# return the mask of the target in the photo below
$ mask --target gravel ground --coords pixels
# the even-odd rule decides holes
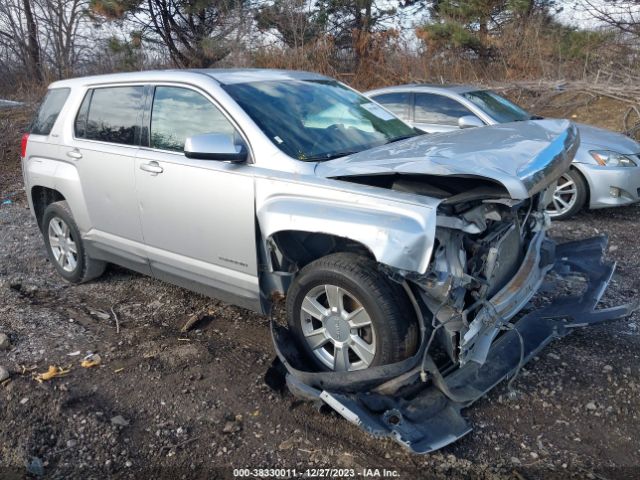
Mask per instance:
[[[547,478],[551,475],[599,478],[637,478],[640,473],[640,404],[639,317],[578,332],[550,346],[522,372],[516,383],[518,398],[509,400],[502,385],[466,412],[475,426],[473,434],[431,456],[412,456],[392,442],[372,439],[334,414],[323,414],[289,396],[275,393],[263,383],[263,376],[273,356],[266,318],[112,266],[101,280],[75,287],[62,282],[46,258],[43,242],[22,198],[14,203],[0,207],[0,329],[9,336],[10,349],[0,352],[0,363],[12,376],[0,389],[0,464],[21,479],[28,465],[52,478],[76,478],[82,469],[95,478],[144,478],[156,473],[177,478],[230,476],[225,467],[372,467],[392,469],[408,479],[419,473],[432,477]],[[554,234],[570,239],[606,232],[611,235],[610,255],[619,262],[618,272],[607,296],[608,302],[631,300],[638,288],[638,207],[588,213],[554,227]],[[66,376],[40,384],[33,380],[33,372],[45,372],[50,364],[71,369]],[[187,335],[179,329],[192,313],[206,312],[206,317]],[[87,369],[78,364],[87,351],[100,353],[102,365]],[[116,334],[115,315],[121,330]]]
[[[503,384],[465,412],[475,431],[456,443],[428,456],[414,456],[389,440],[374,440],[336,415],[320,413],[310,405],[269,389],[262,379],[273,357],[267,318],[113,266],[98,281],[74,287],[59,279],[46,257],[41,236],[25,205],[16,168],[1,167],[0,202],[9,197],[13,203],[0,205],[0,333],[7,334],[8,349],[0,338],[0,380],[5,368],[11,377],[0,385],[0,479],[43,475],[48,478],[231,478],[233,468],[356,468],[386,468],[402,478],[629,478],[640,478],[640,318],[637,314],[625,320],[577,332],[549,346],[521,372],[515,383],[518,395],[512,400]],[[640,286],[638,206],[583,213],[571,221],[554,224],[552,234],[566,240],[606,233],[610,236],[609,256],[618,262],[618,269],[605,300],[610,304],[633,300]],[[40,384],[33,374],[45,372],[52,365],[70,369],[66,375]],[[87,352],[99,353],[102,364],[84,369],[79,363]],[[188,334],[179,330],[191,314],[207,314]]]

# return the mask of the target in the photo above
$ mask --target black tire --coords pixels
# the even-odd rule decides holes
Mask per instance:
[[[371,344],[375,344],[375,355],[369,367],[394,363],[407,358],[416,352],[419,339],[418,325],[413,307],[402,286],[390,280],[379,269],[375,261],[354,253],[336,253],[321,258],[309,264],[302,269],[290,287],[287,296],[286,305],[288,324],[302,350],[319,370],[332,370],[315,356],[304,335],[302,328],[303,319],[301,313],[302,303],[306,295],[315,287],[322,285],[334,285],[349,292],[364,308],[371,320],[371,326],[376,332]]]
[[[102,261],[93,259],[89,257],[84,246],[79,230],[66,201],[60,201],[48,205],[43,215],[42,230],[44,241],[49,258],[54,267],[60,276],[72,283],[83,283],[96,278],[102,275],[106,267],[106,263]],[[77,252],[77,258],[75,268],[70,271],[65,270],[56,259],[50,244],[49,233],[49,228],[51,221],[55,218],[59,218],[65,222],[69,229],[71,237],[76,246]]]
[[[546,209],[553,221],[554,220],[565,220],[571,218],[581,210],[585,206],[588,196],[588,187],[582,174],[573,168],[572,168],[563,175],[567,177],[574,183],[576,190],[575,197],[575,201],[569,209],[559,214],[555,213],[555,210],[551,209]]]

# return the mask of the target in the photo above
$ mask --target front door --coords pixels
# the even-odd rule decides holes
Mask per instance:
[[[200,92],[191,88],[159,85],[154,87],[150,118],[148,147],[142,147],[136,160],[135,173],[143,235],[153,275],[157,277],[248,308],[259,309],[259,288],[258,284],[254,200],[254,184],[249,165],[222,161],[187,159],[183,153],[185,139],[190,136],[206,133],[237,134],[232,124],[210,100]]]
[[[414,126],[428,133],[445,132],[459,129],[458,122],[459,118],[464,116],[473,115],[466,107],[454,99],[441,95],[429,93],[415,93],[414,99]]]

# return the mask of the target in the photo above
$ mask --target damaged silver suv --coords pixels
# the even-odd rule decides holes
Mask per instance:
[[[594,311],[614,269],[601,259],[606,242],[603,238],[557,246],[544,235],[549,223],[544,210],[554,190],[548,188],[568,169],[579,144],[577,129],[567,121],[549,120],[522,122],[433,135],[422,135],[381,106],[335,80],[311,73],[262,70],[196,70],[129,73],[67,80],[53,83],[22,145],[23,172],[30,206],[42,231],[51,262],[64,279],[78,283],[99,277],[108,261],[262,313],[269,312],[275,297],[286,294],[287,327],[272,324],[274,343],[291,392],[326,404],[375,435],[389,435],[418,452],[432,451],[470,431],[459,411],[516,370],[540,348],[575,327],[627,315],[632,306]],[[520,311],[530,302],[551,270],[562,276],[582,274],[588,286],[581,296],[562,298],[525,315]]]

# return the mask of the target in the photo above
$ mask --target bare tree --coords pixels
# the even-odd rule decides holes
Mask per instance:
[[[623,33],[632,35],[635,37],[640,37],[640,0],[609,0],[605,1],[587,0],[582,0],[580,2],[587,13],[596,20],[610,26]]]
[[[32,0],[38,5],[37,14],[41,38],[43,37],[43,54],[48,57],[48,61],[59,79],[71,75],[85,47],[86,33],[82,31],[83,27],[88,30],[86,23],[89,4],[89,0]],[[92,42],[96,40],[94,35]]]
[[[0,5],[0,46],[13,61],[22,65],[27,73],[37,81],[42,81],[43,77],[40,43],[34,10],[33,0],[4,0]]]

